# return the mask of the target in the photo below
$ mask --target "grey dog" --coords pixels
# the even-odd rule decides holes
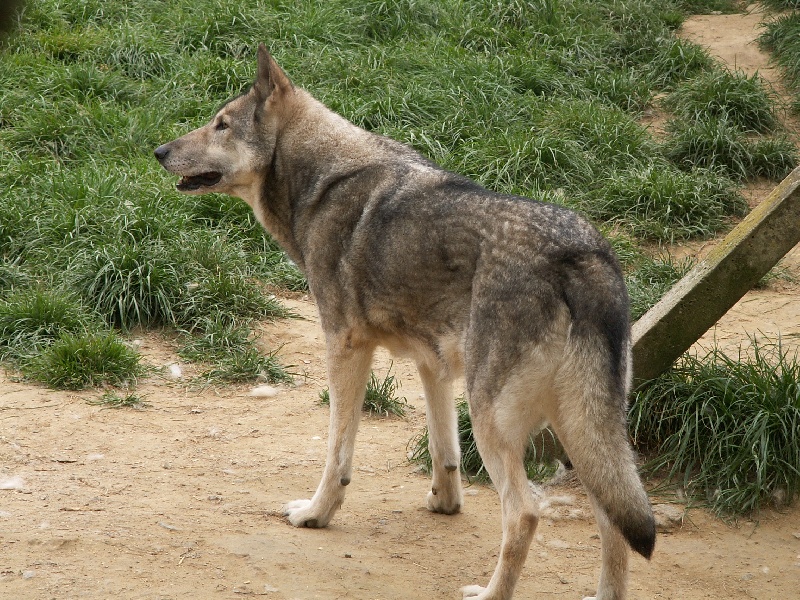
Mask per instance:
[[[620,266],[608,242],[583,218],[564,208],[528,199],[490,192],[468,179],[446,171],[404,145],[356,127],[292,84],[262,44],[258,50],[258,78],[248,92],[229,101],[206,125],[154,150],[163,168],[181,177],[176,188],[187,193],[223,192],[241,198],[251,206],[257,218],[306,275],[325,333],[331,407],[327,462],[314,498],[288,502],[284,512],[294,526],[325,527],[343,502],[351,478],[354,444],[374,350],[379,345],[415,361],[424,387],[433,471],[427,506],[432,512],[458,513],[463,500],[459,469],[460,453],[452,388],[454,378],[464,376],[476,444],[501,501],[503,534],[498,564],[488,585],[463,587],[463,598],[511,599],[538,523],[539,505],[529,486],[522,460],[530,433],[549,424],[557,434],[589,494],[600,531],[603,560],[596,599],[619,600],[627,595],[628,546],[649,559],[655,544],[655,525],[649,501],[638,474],[626,429],[627,396],[631,379],[629,302]]]

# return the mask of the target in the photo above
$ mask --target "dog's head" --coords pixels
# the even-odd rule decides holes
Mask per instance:
[[[178,191],[191,194],[216,192],[229,194],[249,200],[257,196],[274,151],[281,115],[289,97],[295,93],[293,85],[271,56],[264,45],[260,44],[258,51],[258,77],[248,92],[226,103],[208,124],[155,149],[154,154],[166,171],[182,177],[177,184]]]

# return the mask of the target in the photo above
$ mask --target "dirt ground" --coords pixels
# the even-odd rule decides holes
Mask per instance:
[[[312,302],[295,297],[285,303],[305,318],[264,324],[261,338],[266,349],[283,346],[279,356],[299,374],[295,386],[278,386],[274,396],[251,396],[251,387],[199,388],[187,384],[193,368],[182,364],[183,377],[151,376],[136,389],[150,408],[112,410],[89,404],[100,392],[68,393],[18,383],[8,374],[0,377],[0,599],[232,599],[258,595],[278,600],[351,598],[362,600],[413,598],[460,598],[460,586],[485,582],[495,566],[500,538],[499,502],[490,486],[469,485],[462,514],[454,516],[431,515],[423,506],[430,480],[407,462],[407,444],[425,425],[420,382],[410,364],[395,360],[393,369],[402,383],[400,392],[414,407],[406,419],[364,416],[356,448],[354,477],[345,504],[326,530],[297,530],[280,516],[283,503],[312,495],[324,464],[328,410],[317,401],[325,382],[323,342]],[[727,524],[696,508],[685,512],[681,523],[659,537],[653,561],[632,558],[631,599],[800,598],[800,506],[781,512],[764,512],[758,521]],[[517,598],[580,598],[594,591],[599,569],[599,541],[585,496],[578,485],[568,480],[548,488],[547,504],[518,589]],[[757,331],[791,340],[800,337],[800,302],[796,285],[781,284],[751,293],[709,334],[734,345]],[[735,15],[691,18],[682,32],[741,68],[765,69],[766,59],[751,42],[759,17]],[[168,341],[153,333],[137,337],[147,362],[162,367],[176,362]],[[800,274],[800,253],[796,249],[785,262],[790,270]],[[381,353],[375,371],[385,373],[392,359]]]

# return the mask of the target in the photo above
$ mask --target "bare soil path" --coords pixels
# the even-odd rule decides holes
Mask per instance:
[[[279,515],[284,502],[312,495],[324,463],[328,410],[317,402],[325,383],[323,343],[312,302],[287,298],[286,303],[306,319],[264,324],[262,340],[267,349],[283,346],[280,357],[300,374],[296,386],[282,386],[274,397],[250,397],[250,387],[196,388],[181,380],[152,376],[136,389],[151,406],[143,410],[111,410],[88,404],[99,392],[74,393],[50,391],[0,376],[0,599],[235,599],[257,595],[278,600],[339,599],[459,598],[462,584],[485,583],[495,565],[500,538],[499,502],[491,487],[470,485],[462,514],[451,517],[430,514],[423,506],[430,481],[406,461],[407,445],[425,424],[421,386],[411,365],[396,360],[393,370],[402,382],[401,392],[414,407],[407,419],[364,417],[356,449],[356,470],[346,503],[326,530],[296,530]],[[800,506],[784,512],[765,512],[758,521],[729,525],[696,508],[685,513],[682,524],[659,536],[654,560],[632,559],[631,599],[800,599]],[[518,598],[581,598],[594,590],[600,561],[596,529],[581,487],[568,480],[547,489],[549,500],[518,589]],[[717,338],[739,340],[756,330],[800,336],[800,308],[795,287],[750,293],[717,327]],[[735,43],[749,51],[755,24],[744,15],[690,19],[683,32],[716,49],[740,26],[745,33]],[[153,333],[142,336],[142,352],[153,365],[167,365],[177,360],[168,342]],[[381,354],[376,371],[385,373],[392,359]],[[733,49],[738,66],[744,68],[744,55]],[[797,252],[789,260],[799,264]]]

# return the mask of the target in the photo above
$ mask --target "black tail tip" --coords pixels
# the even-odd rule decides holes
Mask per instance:
[[[649,560],[651,557],[654,549],[656,537],[656,531],[655,522],[651,514],[650,517],[636,526],[632,527],[624,528],[622,532],[632,549],[645,558]]]

